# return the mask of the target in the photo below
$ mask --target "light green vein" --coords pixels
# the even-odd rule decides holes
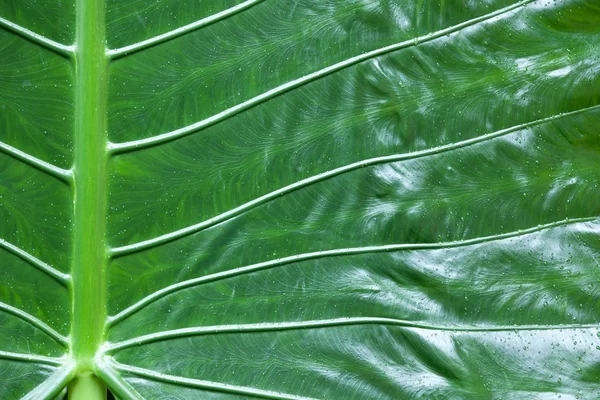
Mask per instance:
[[[134,53],[160,44],[177,38],[189,33],[218,22],[237,14],[258,4],[266,0],[247,0],[247,1],[225,10],[192,23],[163,34],[155,36],[146,40],[130,45],[121,48],[108,50],[107,55],[110,59],[114,60]]]
[[[300,189],[339,175],[366,167],[381,164],[415,159],[445,152],[477,144],[518,131],[530,128],[542,124],[594,110],[600,110],[600,104],[574,111],[556,115],[504,129],[466,140],[415,152],[378,157],[363,160],[312,176],[266,194],[207,220],[155,238],[124,246],[110,249],[110,253],[113,257],[117,257],[141,251],[165,244],[224,222],[248,211],[258,206]]]
[[[104,381],[114,395],[118,398],[134,400],[143,400],[142,396],[137,393],[123,378],[118,371],[117,371],[106,361],[107,357],[101,356],[95,357],[94,371],[97,376]]]
[[[63,286],[67,287],[70,280],[70,275],[62,273],[39,259],[3,239],[0,239],[0,248],[2,248],[25,261],[34,267],[55,280]]]
[[[13,315],[18,318],[28,323],[32,326],[47,334],[50,337],[63,346],[67,347],[69,343],[68,338],[67,338],[56,331],[48,325],[39,319],[24,311],[10,305],[0,302],[0,311],[3,311]]]
[[[0,27],[4,28],[26,39],[62,56],[71,57],[74,50],[74,46],[67,46],[54,41],[32,31],[18,25],[4,18],[0,17]]]
[[[66,183],[70,183],[72,178],[72,172],[58,167],[39,159],[16,148],[2,142],[0,142],[0,152],[4,153],[22,162]]]
[[[391,325],[414,329],[459,332],[493,332],[518,331],[573,329],[599,329],[600,325],[596,324],[535,325],[474,326],[444,326],[390,318],[370,317],[347,317],[330,319],[288,322],[243,324],[195,327],[178,329],[149,334],[116,343],[108,343],[104,348],[104,352],[112,352],[154,342],[193,336],[236,333],[275,332],[280,331],[306,329],[316,329],[346,326],[369,325]]]
[[[128,152],[146,148],[178,139],[207,128],[287,92],[346,68],[379,56],[434,40],[487,20],[495,18],[524,6],[535,0],[524,0],[496,11],[435,32],[413,39],[394,44],[355,56],[277,87],[246,101],[203,120],[188,126],[169,132],[148,138],[120,143],[109,143],[108,150],[113,154]]]
[[[595,221],[600,217],[589,217],[585,218],[567,219],[526,229],[495,235],[451,242],[431,243],[399,244],[337,249],[300,254],[246,266],[176,283],[159,290],[147,296],[115,315],[108,318],[107,327],[113,326],[150,304],[169,295],[181,290],[203,284],[254,272],[304,261],[329,257],[347,256],[376,253],[415,250],[429,250],[453,248],[475,245],[487,242],[502,240],[530,234],[547,229],[569,224]]]
[[[60,366],[64,364],[65,360],[64,358],[57,358],[38,355],[30,354],[16,353],[4,351],[0,351],[0,359],[30,363],[38,363],[50,365],[55,366]]]
[[[129,373],[156,381],[177,385],[225,393],[242,395],[266,399],[289,400],[314,400],[311,398],[303,397],[282,393],[258,389],[250,387],[241,386],[209,381],[169,375],[150,370],[132,366],[119,363],[111,359],[110,363],[119,371]]]
[[[34,390],[27,394],[22,400],[48,400],[53,399],[65,388],[68,383],[74,376],[76,372],[76,364],[71,360],[70,360],[54,373],[49,379],[44,382]]]

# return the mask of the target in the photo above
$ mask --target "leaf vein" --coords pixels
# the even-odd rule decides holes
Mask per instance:
[[[73,360],[69,360],[48,379],[32,391],[27,394],[22,400],[54,399],[59,393],[72,379],[77,371],[76,364]]]
[[[104,347],[104,352],[112,352],[141,345],[155,342],[194,336],[234,333],[274,332],[292,330],[328,328],[333,327],[365,325],[391,325],[414,329],[456,332],[495,332],[518,331],[573,329],[600,329],[600,324],[529,325],[504,325],[494,326],[490,325],[480,326],[446,326],[392,318],[372,317],[346,317],[329,319],[287,322],[240,324],[192,327],[159,332],[141,336],[115,343],[107,343]]]
[[[110,363],[118,370],[156,381],[195,388],[234,394],[238,394],[260,398],[268,399],[287,400],[314,400],[311,398],[303,397],[277,392],[258,389],[250,387],[233,385],[229,384],[170,375],[142,368],[132,366],[120,363],[112,359]]]
[[[244,204],[199,223],[150,239],[136,243],[110,249],[110,256],[118,257],[138,252],[162,245],[201,231],[226,221],[268,202],[300,189],[339,175],[366,167],[387,163],[410,160],[441,153],[477,144],[503,136],[518,131],[563,118],[572,116],[593,110],[600,110],[600,105],[598,105],[556,115],[511,127],[470,139],[415,152],[377,157],[363,160],[327,171],[301,180],[266,194]]]
[[[97,376],[103,380],[117,398],[143,400],[142,396],[122,378],[123,377],[106,361],[111,358],[99,355],[95,360],[95,372]]]
[[[54,268],[18,247],[10,243],[3,239],[0,239],[0,248],[2,248],[25,261],[34,267],[55,280],[63,286],[67,287],[70,280],[70,275],[62,273]]]
[[[355,56],[299,78],[279,86],[237,105],[196,123],[170,132],[147,138],[120,143],[108,143],[108,151],[112,154],[125,153],[150,147],[172,141],[207,128],[237,115],[256,106],[290,91],[349,67],[379,56],[431,41],[481,22],[495,18],[521,7],[536,0],[523,0],[512,5],[450,27],[419,37],[394,44]]]
[[[301,254],[291,256],[259,263],[184,281],[165,287],[152,293],[115,315],[107,318],[107,327],[113,326],[145,307],[169,295],[184,289],[215,281],[222,280],[241,275],[304,261],[329,257],[344,256],[386,252],[420,250],[431,250],[453,248],[475,245],[487,242],[502,240],[530,234],[547,229],[570,224],[595,221],[600,217],[589,217],[585,218],[567,219],[526,229],[495,235],[451,242],[431,243],[400,244],[327,250]]]
[[[64,346],[68,346],[69,341],[66,337],[62,335],[45,323],[39,319],[24,311],[12,306],[2,302],[0,302],[0,310],[4,311],[28,323],[32,326],[47,334],[50,337],[60,344]]]
[[[74,46],[69,46],[59,43],[18,25],[4,18],[0,17],[0,27],[12,32],[61,56],[71,57],[74,51]]]
[[[38,363],[50,365],[55,366],[61,366],[65,362],[65,358],[60,358],[50,357],[32,354],[28,354],[9,352],[0,350],[0,359],[33,363]]]
[[[177,38],[223,20],[237,14],[258,4],[266,0],[248,0],[235,6],[181,27],[173,30],[153,37],[146,40],[123,47],[115,49],[108,50],[107,55],[110,59],[114,60],[143,50]]]
[[[64,182],[70,184],[72,177],[72,172],[69,170],[65,170],[47,162],[37,158],[14,147],[0,141],[0,152],[1,152],[43,172]]]

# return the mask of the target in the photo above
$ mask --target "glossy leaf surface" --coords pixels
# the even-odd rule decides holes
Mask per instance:
[[[600,195],[600,2],[593,0],[444,0],[440,2],[404,0],[209,0],[189,1],[59,0],[7,0],[0,3],[0,372],[0,399],[53,398],[70,382],[71,397],[80,399],[92,372],[120,398],[175,399],[374,399],[595,398],[600,396]]]

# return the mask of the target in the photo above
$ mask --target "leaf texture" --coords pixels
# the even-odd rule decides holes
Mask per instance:
[[[98,321],[100,342],[89,367],[119,398],[220,399],[432,399],[595,398],[600,396],[600,290],[600,195],[600,4],[593,0],[446,0],[438,2],[396,0],[96,1],[105,44],[97,71],[97,121],[82,117],[82,93],[95,93],[78,64],[95,54],[79,37],[81,2],[8,1],[0,4],[0,292],[0,373],[11,378],[0,386],[0,398],[53,398],[84,368],[75,343],[85,342],[76,310],[83,277],[102,286],[85,294],[99,299],[104,311],[88,318]],[[99,238],[99,259],[79,276],[82,244],[90,234]],[[96,169],[82,169],[83,148],[92,149],[102,165]],[[77,213],[97,193],[96,220]]]

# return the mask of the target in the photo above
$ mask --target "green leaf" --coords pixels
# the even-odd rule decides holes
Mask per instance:
[[[119,0],[7,0],[0,3],[0,349],[0,399],[54,399],[69,391],[69,399],[103,399],[107,387],[120,399],[313,399],[434,399],[597,398],[600,394],[600,239],[600,3],[595,0],[439,0],[300,0],[123,1]]]

